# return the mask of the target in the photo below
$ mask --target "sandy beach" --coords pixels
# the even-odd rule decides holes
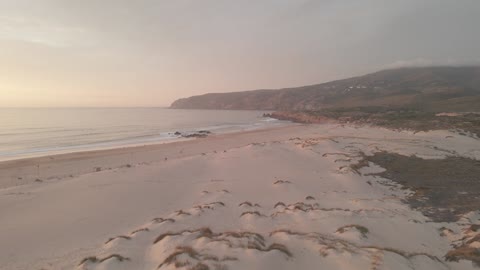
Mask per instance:
[[[425,159],[443,159],[450,155],[480,161],[480,144],[478,139],[446,131],[416,132],[390,130],[376,127],[331,124],[293,125],[283,127],[211,136],[204,138],[166,144],[68,154],[0,162],[0,269],[231,269],[475,269],[475,262],[466,259],[470,248],[480,248],[479,212],[467,212],[453,222],[436,222],[406,202],[416,191],[378,175],[385,169],[371,162],[357,167],[363,156],[385,151]],[[456,256],[445,256],[454,249],[465,252]]]

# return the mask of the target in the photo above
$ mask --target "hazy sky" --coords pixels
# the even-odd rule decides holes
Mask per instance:
[[[480,63],[480,0],[240,0],[190,0],[0,0],[0,107],[7,106],[166,106],[177,98],[209,92],[220,92],[307,85],[362,74],[388,67],[411,65],[451,64],[455,65]]]

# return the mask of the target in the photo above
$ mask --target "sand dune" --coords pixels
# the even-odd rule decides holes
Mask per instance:
[[[414,193],[399,184],[374,175],[384,169],[372,163],[357,167],[363,156],[385,151],[431,159],[440,159],[452,154],[480,160],[480,145],[476,139],[444,131],[424,133],[398,132],[379,128],[329,125],[296,126],[226,135],[165,145],[66,155],[0,164],[3,177],[0,195],[0,269],[279,269],[475,269],[474,264],[467,255],[480,246],[479,212],[468,213],[457,222],[437,223],[405,203],[404,199]],[[42,172],[35,172],[37,164],[41,164]]]

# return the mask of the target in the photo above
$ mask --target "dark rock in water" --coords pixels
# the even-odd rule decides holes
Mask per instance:
[[[175,135],[180,136],[184,138],[204,138],[208,136],[210,134],[212,134],[213,133],[207,130],[201,130],[191,133],[182,133],[178,131],[174,133]]]
[[[192,133],[194,134],[190,134],[182,135],[182,137],[187,138],[204,138],[208,136],[207,134],[203,133]]]

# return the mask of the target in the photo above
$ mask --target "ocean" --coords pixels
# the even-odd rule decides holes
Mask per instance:
[[[159,108],[19,108],[2,108],[0,112],[0,160],[7,160],[28,157],[100,149],[115,148],[129,146],[171,142],[183,139],[174,133],[178,131],[184,134],[190,134],[202,130],[207,130],[215,134],[256,129],[283,125],[287,122],[263,117],[264,111],[183,110]]]

